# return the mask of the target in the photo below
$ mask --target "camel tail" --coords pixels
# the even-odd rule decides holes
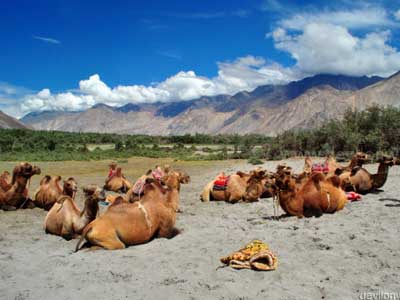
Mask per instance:
[[[83,243],[86,239],[87,234],[92,230],[92,226],[89,225],[91,224],[88,224],[83,231],[81,236],[76,246],[75,251],[76,252],[77,252],[82,248],[80,247],[84,244]]]

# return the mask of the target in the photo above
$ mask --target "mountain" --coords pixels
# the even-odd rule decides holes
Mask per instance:
[[[188,133],[206,133],[210,134],[227,133],[258,133],[273,135],[291,128],[307,128],[317,126],[329,119],[341,117],[347,108],[363,109],[373,104],[400,106],[400,72],[386,79],[379,77],[352,77],[340,75],[318,75],[289,83],[285,85],[267,85],[261,86],[250,92],[243,91],[231,96],[227,95],[220,95],[212,97],[202,97],[188,101],[180,101],[165,103],[127,104],[121,107],[113,107],[103,104],[98,104],[85,111],[79,112],[54,112],[32,113],[20,120],[36,129],[74,131],[142,134],[159,135],[178,135]]]
[[[0,128],[3,129],[25,129],[30,128],[22,123],[18,120],[8,115],[1,111],[0,112]]]

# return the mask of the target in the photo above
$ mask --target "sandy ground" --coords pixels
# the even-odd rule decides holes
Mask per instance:
[[[174,163],[190,172],[192,183],[184,186],[181,193],[181,207],[184,212],[178,215],[178,227],[185,231],[171,240],[157,239],[146,244],[115,251],[100,250],[72,253],[77,241],[66,241],[59,237],[45,234],[41,227],[46,213],[40,209],[0,212],[0,299],[247,299],[360,299],[360,294],[366,292],[400,292],[400,241],[399,237],[400,225],[400,167],[393,167],[383,193],[366,195],[361,202],[348,204],[343,211],[333,215],[325,215],[320,218],[300,219],[292,217],[276,221],[271,219],[273,208],[271,199],[264,199],[257,203],[233,205],[221,202],[201,203],[198,196],[204,184],[221,170],[228,172],[251,169],[247,162]],[[216,269],[220,266],[219,258],[241,247],[252,239],[260,239],[268,243],[279,258],[279,270],[272,272],[239,271],[228,268]],[[61,163],[39,163],[44,174],[74,175],[81,186],[88,183],[102,184],[107,162],[65,162]],[[154,159],[133,159],[123,165],[127,174],[133,178],[156,164]],[[299,171],[304,162],[291,159],[288,163]],[[36,176],[31,185],[31,193],[35,190],[40,177]],[[0,163],[0,170],[12,168],[12,163]],[[267,162],[264,166],[273,170],[278,162]],[[368,170],[376,171],[377,165],[367,165]],[[78,201],[82,207],[81,192]]]

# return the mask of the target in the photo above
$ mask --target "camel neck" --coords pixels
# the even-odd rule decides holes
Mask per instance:
[[[18,176],[16,179],[15,183],[16,187],[16,192],[20,192],[20,193],[24,192],[25,189],[28,181],[28,178],[22,176]]]
[[[81,214],[83,216],[84,216],[90,220],[94,220],[96,218],[99,207],[97,201],[91,197],[90,197],[85,200],[85,204],[84,209]]]
[[[375,188],[379,188],[383,186],[385,183],[387,179],[389,168],[389,166],[388,165],[384,163],[380,163],[378,167],[378,172],[372,176],[373,182],[373,184]]]

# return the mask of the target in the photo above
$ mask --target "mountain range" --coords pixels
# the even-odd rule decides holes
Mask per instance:
[[[352,77],[340,75],[317,75],[283,85],[267,85],[261,86],[250,92],[243,91],[233,95],[221,95],[210,97],[202,97],[192,100],[163,103],[159,102],[139,104],[129,103],[120,107],[112,107],[105,104],[98,104],[84,111],[75,112],[55,111],[31,112],[19,120],[35,129],[46,130],[55,130],[79,132],[93,132],[162,135],[175,135],[201,133],[213,134],[226,133],[257,133],[269,135],[274,135],[288,129],[297,128],[308,128],[316,126],[329,119],[342,117],[347,108],[362,109],[374,104],[400,106],[400,72],[388,78],[375,77]]]
[[[11,128],[18,129],[24,129],[31,128],[18,120],[8,115],[1,111],[0,112],[0,129],[13,129]]]

